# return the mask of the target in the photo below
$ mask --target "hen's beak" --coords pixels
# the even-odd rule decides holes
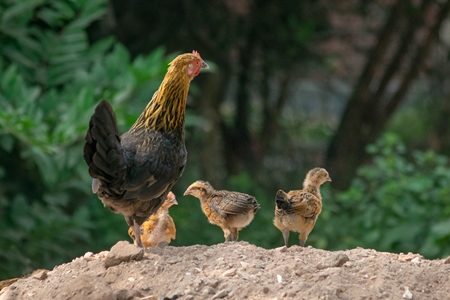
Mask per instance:
[[[202,65],[201,68],[204,69],[209,69],[209,66],[206,62],[202,61]]]

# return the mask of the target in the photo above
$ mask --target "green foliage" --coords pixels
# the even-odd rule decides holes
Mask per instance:
[[[148,55],[131,60],[127,50],[110,37],[90,45],[85,31],[89,24],[104,14],[106,0],[77,0],[57,1],[43,0],[38,1],[8,1],[0,4],[0,125],[0,258],[0,279],[17,276],[37,268],[52,268],[55,264],[64,262],[89,250],[100,250],[108,248],[118,240],[127,238],[125,223],[122,216],[111,214],[90,190],[90,179],[82,155],[83,142],[89,119],[96,104],[103,98],[107,98],[115,106],[120,128],[128,128],[135,120],[156,89],[167,68],[168,59],[162,49],[157,49]]]
[[[351,188],[344,192],[332,194],[329,190],[325,189],[324,204],[325,209],[315,231],[325,235],[327,239],[322,242],[326,248],[350,248],[358,246],[372,248],[383,251],[398,252],[418,252],[429,258],[441,257],[450,254],[450,187],[450,175],[448,158],[429,151],[408,151],[397,135],[393,134],[386,134],[381,140],[367,149],[374,157],[372,164],[360,167],[357,178],[353,181]]]

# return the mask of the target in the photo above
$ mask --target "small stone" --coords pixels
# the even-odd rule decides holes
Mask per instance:
[[[134,299],[139,298],[144,296],[138,291],[132,290],[122,289],[115,292],[117,300],[123,300]]]
[[[265,294],[269,293],[269,289],[266,285],[263,289],[263,293]]]
[[[285,246],[281,246],[283,247],[279,247],[275,249],[277,251],[282,253],[287,252],[288,248]]]
[[[348,256],[346,254],[340,253],[332,257],[324,259],[323,261],[316,266],[319,269],[325,269],[335,267],[339,267],[343,266],[346,262],[350,260]]]
[[[403,295],[403,298],[408,299],[412,299],[413,297],[413,296],[408,287],[405,287],[405,291]]]
[[[418,256],[416,257],[411,260],[411,262],[415,264],[419,264],[420,262],[420,257]]]
[[[92,252],[86,252],[83,257],[86,259],[93,259],[94,257],[94,253]]]
[[[245,262],[240,262],[240,265],[245,269],[253,267],[255,267],[255,265]]]
[[[141,260],[144,255],[144,249],[136,247],[135,245],[130,243],[126,241],[120,241],[114,245],[111,249],[106,258],[104,262],[105,268],[108,268],[120,264],[120,263],[135,260]]]
[[[225,290],[222,290],[215,294],[212,298],[213,299],[219,299],[227,297],[229,293],[229,291],[224,289]]]
[[[39,270],[35,271],[32,275],[33,278],[40,280],[44,280],[48,277],[47,272],[48,274],[48,270]]]
[[[166,296],[165,299],[175,299],[173,300],[180,298],[180,296],[183,296],[179,293],[181,292],[175,291],[177,292],[174,292]]]
[[[233,269],[228,270],[223,273],[222,274],[223,277],[231,277],[235,275],[236,275],[236,269],[233,268]]]
[[[278,283],[282,283],[283,280],[281,275],[277,274],[277,281]]]
[[[450,255],[444,262],[444,264],[450,264]]]
[[[212,295],[216,294],[216,290],[213,288],[209,286],[205,287],[203,290],[203,294],[208,295]]]
[[[158,300],[159,297],[156,295],[151,295],[141,298],[138,299],[140,300]]]

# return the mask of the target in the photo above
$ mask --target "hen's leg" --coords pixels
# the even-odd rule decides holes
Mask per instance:
[[[133,223],[133,230],[135,237],[135,242],[136,246],[143,248],[145,248],[144,247],[141,240],[140,231],[140,226],[135,220]]]

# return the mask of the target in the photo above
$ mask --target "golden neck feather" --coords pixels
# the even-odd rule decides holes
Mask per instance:
[[[132,127],[132,129],[136,129],[142,127],[152,130],[157,130],[172,131],[178,128],[183,128],[185,115],[185,109],[187,96],[191,79],[185,73],[185,69],[177,69],[171,65],[168,70],[163,81],[151,100],[147,105],[145,109]]]

